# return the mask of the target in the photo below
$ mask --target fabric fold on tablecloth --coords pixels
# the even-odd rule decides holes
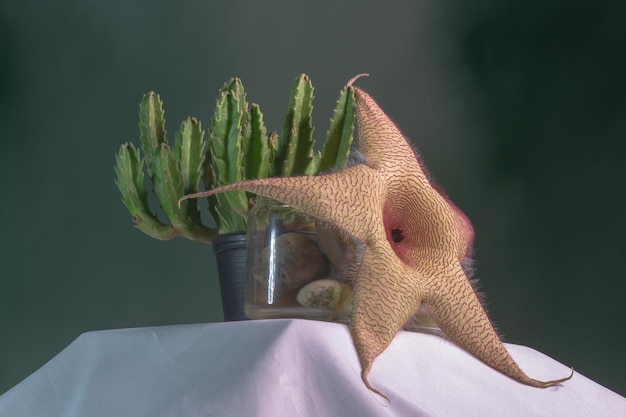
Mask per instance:
[[[389,396],[390,403],[366,389],[360,377],[360,365],[347,327],[341,324],[302,320],[263,320],[256,321],[186,325],[90,332],[82,335],[36,372],[0,397],[0,416],[4,417],[203,416],[458,416],[598,416],[626,416],[626,399],[577,373],[572,379],[558,386],[542,389],[524,386],[498,373],[450,342],[438,336],[401,331],[389,347],[375,362],[369,378],[373,385]],[[521,367],[531,376],[540,379],[553,379],[569,374],[569,368],[530,348],[508,344],[507,348]]]

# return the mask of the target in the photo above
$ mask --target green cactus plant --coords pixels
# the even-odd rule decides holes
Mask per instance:
[[[321,152],[315,150],[312,120],[313,87],[309,77],[303,74],[297,77],[291,89],[288,109],[280,134],[267,132],[259,105],[247,103],[244,87],[238,78],[233,78],[220,89],[207,139],[200,122],[194,118],[185,119],[176,133],[173,148],[169,145],[166,135],[163,105],[159,95],[153,92],[144,95],[139,107],[140,150],[131,143],[123,144],[116,155],[115,162],[116,183],[123,201],[138,229],[154,238],[164,240],[179,236],[208,243],[220,234],[245,230],[251,195],[241,190],[210,196],[207,203],[216,226],[206,225],[202,220],[198,200],[184,200],[179,207],[178,200],[184,195],[208,189],[243,180],[276,176],[315,175],[328,170],[345,168],[353,137],[353,128],[355,101],[353,87],[346,87],[341,90]],[[162,211],[162,216],[150,208],[150,201],[155,199]]]

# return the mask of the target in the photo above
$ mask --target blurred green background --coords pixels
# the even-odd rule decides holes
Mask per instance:
[[[197,116],[208,127],[218,88],[232,76],[242,77],[250,101],[260,103],[270,130],[280,129],[291,83],[302,71],[310,75],[316,88],[314,119],[317,139],[323,137],[339,90],[352,75],[368,71],[372,76],[359,81],[417,145],[434,176],[472,220],[476,230],[475,255],[477,271],[491,316],[509,342],[532,346],[622,395],[626,394],[624,282],[626,173],[626,46],[625,3],[619,2],[487,1],[472,3],[458,1],[350,2],[249,1],[215,2],[188,1],[25,1],[0,3],[0,335],[0,394],[15,385],[86,330],[221,321],[221,307],[211,246],[183,240],[157,242],[135,230],[114,185],[113,157],[122,141],[138,141],[138,104],[143,93],[154,89],[163,97],[170,136],[186,116]]]

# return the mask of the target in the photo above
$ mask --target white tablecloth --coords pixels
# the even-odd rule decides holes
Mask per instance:
[[[40,369],[0,397],[0,416],[5,417],[192,416],[447,416],[569,416],[626,416],[626,399],[579,374],[559,386],[543,389],[524,386],[496,372],[451,343],[437,336],[402,331],[375,363],[369,381],[390,397],[390,404],[367,390],[360,379],[360,366],[347,327],[339,324],[301,320],[269,320],[100,331],[85,333]],[[508,344],[507,348],[522,368],[530,375],[539,379],[561,378],[569,373],[569,368],[530,348]]]

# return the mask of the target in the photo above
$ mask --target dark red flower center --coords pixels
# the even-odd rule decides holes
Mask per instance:
[[[400,243],[405,237],[403,234],[402,230],[396,228],[391,230],[391,237],[394,243]]]

